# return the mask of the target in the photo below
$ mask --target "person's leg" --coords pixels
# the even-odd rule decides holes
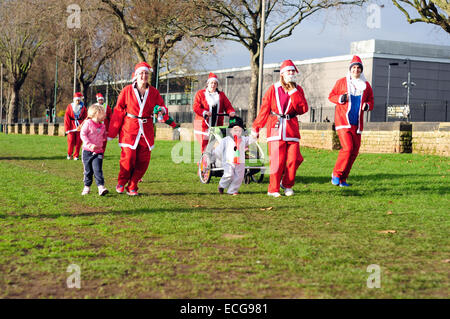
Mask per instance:
[[[228,163],[224,163],[223,166],[224,171],[222,176],[219,182],[219,188],[225,189],[229,187],[231,183],[233,175],[233,166]]]
[[[270,174],[268,192],[273,193],[279,192],[280,186],[280,182],[286,166],[286,161],[287,143],[283,141],[271,141],[273,142],[268,142],[269,148],[270,170]]]
[[[68,156],[72,156],[73,151],[74,147],[74,133],[68,133],[67,136],[67,140],[68,148],[67,152]]]
[[[136,150],[133,150],[127,147],[122,147],[121,155],[120,160],[120,168],[118,176],[118,185],[125,186],[130,180],[130,178],[134,168],[136,159]]]
[[[237,164],[234,169],[233,175],[231,179],[231,183],[228,189],[227,193],[230,194],[234,194],[238,193],[240,187],[243,181],[245,173],[245,164]]]
[[[147,144],[142,137],[136,149],[136,159],[134,169],[131,175],[130,180],[128,187],[129,190],[133,190],[138,191],[138,186],[139,180],[144,176],[148,168],[151,156],[151,152]]]
[[[345,182],[348,177],[352,167],[359,153],[360,146],[361,142],[361,134],[357,134],[356,132],[357,128],[356,127],[351,130],[352,140],[353,146],[348,163],[340,180]]]
[[[303,158],[300,152],[300,147],[298,142],[290,142],[287,146],[287,150],[286,167],[282,182],[283,187],[288,188],[292,188],[295,183],[295,178],[297,169],[303,161]]]
[[[341,150],[339,152],[338,156],[333,172],[333,176],[340,178],[342,177],[350,159],[350,155],[353,150],[353,140],[352,135],[350,129],[341,129],[337,131],[341,146]]]
[[[84,150],[83,149],[82,163],[83,161],[84,171],[84,185],[87,186],[91,186],[93,181],[92,179],[93,175],[93,170],[92,161],[93,157],[91,152]]]
[[[73,157],[75,158],[79,158],[80,149],[81,149],[82,142],[80,134],[80,132],[74,132],[75,148],[74,155]]]
[[[94,175],[97,186],[101,186],[105,184],[102,168],[103,158],[103,154],[95,154],[93,159],[92,161],[92,165],[94,173]]]

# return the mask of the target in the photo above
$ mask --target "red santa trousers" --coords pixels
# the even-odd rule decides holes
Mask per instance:
[[[303,158],[300,152],[300,147],[298,142],[274,141],[268,142],[269,148],[270,170],[270,179],[268,191],[269,193],[279,192],[280,186],[281,181],[284,188],[292,188],[295,182],[296,171],[303,161]]]
[[[80,150],[82,143],[81,137],[80,136],[80,132],[71,132],[67,134],[68,152],[67,150],[68,156],[72,156],[72,152],[73,153],[73,157],[79,157]]]
[[[351,128],[346,128],[337,130],[337,132],[340,142],[342,148],[339,152],[337,160],[333,171],[333,175],[340,178],[341,181],[346,181],[355,160],[358,155],[360,147],[361,141],[361,134],[357,134],[357,125],[351,125]]]
[[[138,184],[139,180],[143,177],[149,165],[150,160],[151,156],[151,152],[144,138],[141,137],[138,144],[137,148],[134,150],[128,147],[122,147],[121,155],[120,160],[120,169],[118,177],[118,185],[126,185],[128,182],[128,190],[138,190]]]

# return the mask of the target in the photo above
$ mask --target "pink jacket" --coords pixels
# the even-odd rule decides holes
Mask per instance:
[[[81,129],[80,134],[81,139],[83,142],[83,150],[90,151],[96,153],[104,153],[103,143],[107,138],[107,134],[105,124],[101,123],[96,123],[90,119],[87,119],[84,123]]]

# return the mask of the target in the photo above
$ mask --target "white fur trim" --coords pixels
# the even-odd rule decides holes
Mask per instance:
[[[285,67],[280,70],[280,74],[284,73],[285,72],[290,70],[294,70],[295,72],[296,68],[293,66],[287,66]]]
[[[194,130],[194,134],[198,134],[202,135],[209,136],[209,134],[205,132],[196,130]]]
[[[138,76],[136,75],[142,71],[153,72],[153,71],[150,67],[150,70],[148,67],[142,66],[138,68],[135,71],[135,78]]]
[[[297,88],[295,88],[289,91],[288,92],[289,95],[291,95],[295,93],[296,91],[297,93]]]

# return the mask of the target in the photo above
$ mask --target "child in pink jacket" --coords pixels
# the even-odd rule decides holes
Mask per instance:
[[[103,106],[94,104],[88,108],[88,116],[81,129],[80,135],[83,142],[83,148],[82,159],[84,167],[84,188],[81,195],[86,195],[90,193],[90,187],[93,181],[92,178],[94,175],[98,188],[98,192],[101,197],[109,192],[104,185],[104,180],[102,168],[103,157],[104,149],[103,145],[107,138],[107,134],[105,124],[102,122],[105,120],[106,114]]]

